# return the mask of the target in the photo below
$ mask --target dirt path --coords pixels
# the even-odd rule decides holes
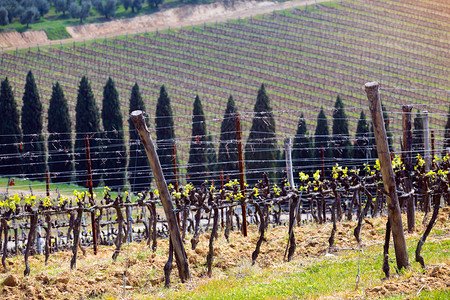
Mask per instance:
[[[126,19],[114,20],[109,22],[93,24],[80,25],[67,27],[67,31],[71,34],[72,38],[68,39],[51,41],[46,38],[45,34],[36,34],[36,39],[30,42],[30,39],[22,38],[20,33],[15,33],[14,38],[9,37],[8,39],[0,34],[0,47],[4,46],[4,50],[12,50],[52,44],[69,43],[128,34],[147,32],[151,32],[173,28],[178,28],[206,23],[222,22],[231,19],[243,18],[272,12],[278,10],[324,2],[330,0],[295,0],[281,3],[266,1],[242,1],[232,4],[228,2],[220,2],[203,5],[187,5],[182,7],[166,9],[153,14]]]

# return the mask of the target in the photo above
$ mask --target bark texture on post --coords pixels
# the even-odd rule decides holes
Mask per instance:
[[[384,122],[378,88],[379,86],[378,82],[370,82],[365,84],[365,89],[370,105],[370,109],[372,120],[378,155],[380,163],[383,182],[386,193],[387,204],[394,244],[397,266],[399,270],[409,267],[407,248],[403,230],[401,214],[396,188],[395,179],[395,175],[392,167],[390,154]]]
[[[244,175],[243,154],[242,149],[241,126],[240,117],[239,113],[236,113],[236,134],[238,154],[239,173],[240,181],[240,190],[242,195],[245,196],[245,186]],[[246,216],[247,212],[245,203],[242,203],[241,207],[242,213],[242,230],[244,237],[247,237],[247,220]],[[241,198],[245,200],[245,197]]]
[[[168,189],[154,145],[143,116],[143,112],[139,110],[131,112],[131,119],[139,133],[143,145],[147,154],[150,164],[160,196],[165,213],[168,224],[171,240],[173,244],[176,263],[182,283],[190,279],[189,265],[181,236],[172,201]]]
[[[292,164],[291,145],[291,137],[289,137],[285,139],[285,145],[284,143],[285,148],[286,166],[286,170],[288,181],[291,187],[294,189],[294,181]]]
[[[412,105],[405,105],[402,107],[403,113],[402,117],[403,129],[403,155],[402,159],[405,165],[405,175],[404,173],[405,181],[404,187],[405,189],[405,193],[410,193],[412,189],[412,180],[411,176],[412,168],[412,132],[411,117]],[[414,198],[412,194],[410,194],[406,201],[407,213],[407,218],[408,232],[414,232],[415,228],[415,203]]]
[[[424,136],[424,152],[425,158],[424,156],[425,164],[425,172],[429,172],[430,170],[431,163],[430,152],[430,135],[429,124],[428,111],[423,111],[422,118],[423,116]]]

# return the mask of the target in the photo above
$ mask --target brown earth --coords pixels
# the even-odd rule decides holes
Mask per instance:
[[[38,31],[26,32],[22,34],[18,33],[0,33],[0,47],[6,50],[13,50],[17,48],[25,48],[34,47],[40,45],[79,42],[85,40],[91,40],[95,38],[103,38],[135,33],[150,32],[172,28],[177,28],[206,23],[221,22],[231,19],[245,18],[247,17],[269,13],[276,10],[280,10],[327,1],[330,0],[297,0],[280,3],[268,1],[250,1],[226,1],[209,4],[197,5],[188,5],[176,8],[167,8],[153,14],[124,19],[110,21],[108,22],[65,27],[73,38],[55,41],[50,41],[47,37],[44,31]]]
[[[27,31],[22,33],[16,32],[12,32],[0,33],[0,48],[7,48],[26,45],[33,44],[45,44],[51,42],[47,37],[46,33],[43,31]]]
[[[70,266],[71,252],[59,252],[51,255],[46,267],[43,256],[37,255],[30,258],[31,275],[26,277],[22,276],[24,267],[23,257],[7,258],[7,272],[0,266],[0,287],[2,296],[8,299],[77,299],[95,297],[134,299],[141,295],[163,297],[167,291],[162,288],[164,279],[163,269],[167,259],[167,240],[158,239],[158,248],[155,253],[144,243],[133,243],[124,245],[117,261],[113,262],[111,258],[114,251],[113,247],[100,247],[98,255],[94,256],[91,249],[87,249],[86,256],[79,252],[76,269],[71,271]],[[287,228],[283,226],[269,229],[255,266],[250,266],[251,256],[258,238],[256,226],[250,226],[249,238],[245,238],[238,232],[231,232],[229,244],[221,231],[214,245],[215,254],[213,268],[213,278],[224,278],[245,272],[243,266],[268,270],[274,270],[285,264],[283,259],[287,238]],[[353,229],[357,222],[339,222],[336,234],[336,243],[330,255],[328,249],[328,237],[331,230],[331,224],[320,225],[314,224],[300,226],[295,229],[297,248],[293,261],[295,265],[311,265],[319,260],[332,259],[351,251],[360,249],[353,236]],[[425,273],[410,271],[401,276],[394,276],[391,280],[381,281],[375,286],[367,285],[363,293],[350,291],[340,294],[337,298],[366,299],[374,299],[393,295],[408,294],[415,295],[425,290],[449,289],[450,260],[439,264],[427,266]],[[210,234],[206,233],[202,235],[195,251],[186,246],[192,278],[184,287],[194,288],[207,280],[205,264]],[[363,248],[383,243],[386,217],[371,220],[364,223],[362,232]],[[428,240],[441,241],[450,239],[450,208],[446,207],[441,212],[434,228]],[[172,289],[181,288],[175,264],[172,273]],[[406,234],[407,238],[417,239],[421,236],[417,233]],[[417,231],[423,231],[425,227],[420,225]],[[439,235],[434,234],[435,230],[439,230]],[[186,245],[190,244],[188,238]]]

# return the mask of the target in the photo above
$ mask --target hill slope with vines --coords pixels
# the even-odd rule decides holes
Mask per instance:
[[[251,18],[161,32],[125,36],[84,43],[62,45],[2,53],[0,68],[1,76],[8,76],[14,87],[16,99],[21,99],[26,74],[30,68],[34,72],[46,109],[53,82],[59,81],[70,102],[70,110],[74,113],[77,87],[82,76],[87,75],[91,81],[97,101],[101,102],[103,87],[109,75],[114,79],[119,90],[124,115],[126,115],[131,87],[136,82],[140,85],[147,104],[149,117],[153,116],[160,85],[166,84],[177,120],[176,134],[184,148],[188,146],[193,98],[197,93],[203,101],[209,130],[218,139],[220,121],[223,115],[228,96],[232,94],[243,117],[244,138],[248,133],[257,90],[264,82],[273,104],[278,132],[281,136],[294,134],[300,112],[304,112],[310,132],[314,130],[316,118],[321,106],[325,108],[328,118],[332,115],[332,106],[338,94],[342,98],[349,116],[350,132],[354,134],[360,110],[365,110],[367,116],[368,104],[362,87],[365,82],[376,80],[381,82],[382,99],[390,115],[395,137],[401,135],[401,105],[410,104],[421,110],[427,110],[431,113],[430,124],[438,138],[443,137],[450,85],[450,43],[449,4],[442,0],[426,1],[399,0],[394,2],[383,0],[358,0],[333,2],[281,11]]]

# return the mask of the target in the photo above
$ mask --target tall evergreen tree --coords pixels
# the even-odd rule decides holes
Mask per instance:
[[[22,132],[20,126],[20,117],[13,91],[7,77],[1,82],[0,97],[0,112],[2,116],[0,119],[0,176],[17,176],[22,174],[22,162],[20,152],[20,145],[22,141]]]
[[[361,111],[360,117],[357,124],[357,128],[355,136],[355,140],[353,152],[353,157],[361,170],[364,162],[365,164],[368,157],[369,135],[369,128],[364,111]]]
[[[263,178],[263,172],[266,172],[273,181],[276,175],[277,161],[279,157],[277,146],[275,121],[270,103],[270,100],[266,93],[264,84],[263,83],[258,91],[257,99],[254,108],[254,116],[248,139],[245,148],[245,158],[247,181],[250,186],[255,184]]]
[[[114,81],[109,77],[103,91],[102,119],[104,130],[103,151],[102,155],[104,159],[101,167],[104,171],[103,178],[105,185],[111,188],[123,188],[125,184],[127,157],[124,135],[122,115],[120,109],[119,95],[115,87]]]
[[[46,154],[44,137],[42,131],[43,127],[42,106],[33,74],[30,70],[27,75],[23,98],[23,105],[22,109],[21,122],[23,134],[23,150],[24,154],[23,161],[24,174],[31,180],[42,180],[45,178],[46,164]]]
[[[49,135],[48,140],[48,165],[52,182],[70,182],[71,180],[73,169],[73,147],[71,133],[71,126],[72,126],[69,113],[68,104],[60,84],[57,82],[52,88],[52,93],[48,113],[48,131]]]
[[[322,107],[317,118],[317,124],[314,136],[314,145],[315,151],[314,155],[315,159],[314,167],[316,171],[321,169],[322,150],[323,148],[324,153],[323,153],[325,161],[325,166],[333,155],[329,145],[330,143],[330,137],[328,124],[326,116],[323,109]],[[326,176],[329,172],[327,166],[326,168]]]
[[[89,145],[90,151],[93,186],[96,187],[100,184],[101,175],[100,166],[101,155],[100,157],[101,146],[100,137],[101,139],[99,112],[90,84],[87,77],[83,75],[78,90],[76,109],[76,137],[74,151],[75,161],[76,179],[78,184],[83,186],[88,187],[88,179],[85,140],[85,136],[89,136]]]
[[[171,103],[166,89],[163,84],[160,89],[160,94],[157,102],[156,111],[156,117],[155,121],[156,125],[157,147],[157,152],[165,178],[168,183],[174,183],[175,181],[173,154],[173,148],[175,145],[175,131]]]
[[[423,158],[425,154],[424,151],[424,128],[423,119],[420,111],[417,111],[416,117],[414,119],[413,124],[414,122],[414,127],[412,135],[412,140],[413,156],[415,159],[415,157],[420,154]]]
[[[228,100],[227,105],[221,127],[220,141],[219,148],[218,161],[218,165],[217,169],[218,171],[222,170],[231,179],[239,179],[238,152],[237,147],[236,124],[236,116],[237,110],[232,96],[230,96]]]
[[[130,151],[130,159],[128,167],[128,178],[133,193],[138,193],[149,189],[151,181],[151,172],[148,158],[144,149],[141,145],[139,134],[130,117],[129,119]],[[145,111],[145,105],[140,92],[138,84],[136,82],[132,89],[129,106],[129,113],[138,110]],[[145,120],[148,129],[150,125],[147,117]]]
[[[442,157],[443,157],[448,153],[450,152],[450,106],[449,104],[449,109],[447,115],[447,121],[445,126],[445,130],[444,139],[445,137],[444,144],[444,148],[442,152]]]
[[[296,135],[293,142],[292,155],[292,159],[293,171],[294,179],[296,183],[300,183],[298,175],[301,172],[311,174],[313,170],[310,168],[313,155],[312,143],[311,138],[307,134],[307,126],[306,121],[302,112],[299,119]]]
[[[199,187],[204,181],[208,179],[206,175],[207,169],[207,153],[206,127],[204,114],[202,104],[200,100],[198,95],[197,95],[194,102],[194,105],[192,121],[192,136],[189,155],[189,159],[187,171],[188,179],[187,181],[192,183],[194,186]]]
[[[332,143],[333,157],[342,165],[346,165],[352,157],[352,150],[350,140],[347,117],[345,112],[344,105],[339,95],[338,94],[335,104],[335,109],[333,112],[333,124],[332,129],[333,137]]]

